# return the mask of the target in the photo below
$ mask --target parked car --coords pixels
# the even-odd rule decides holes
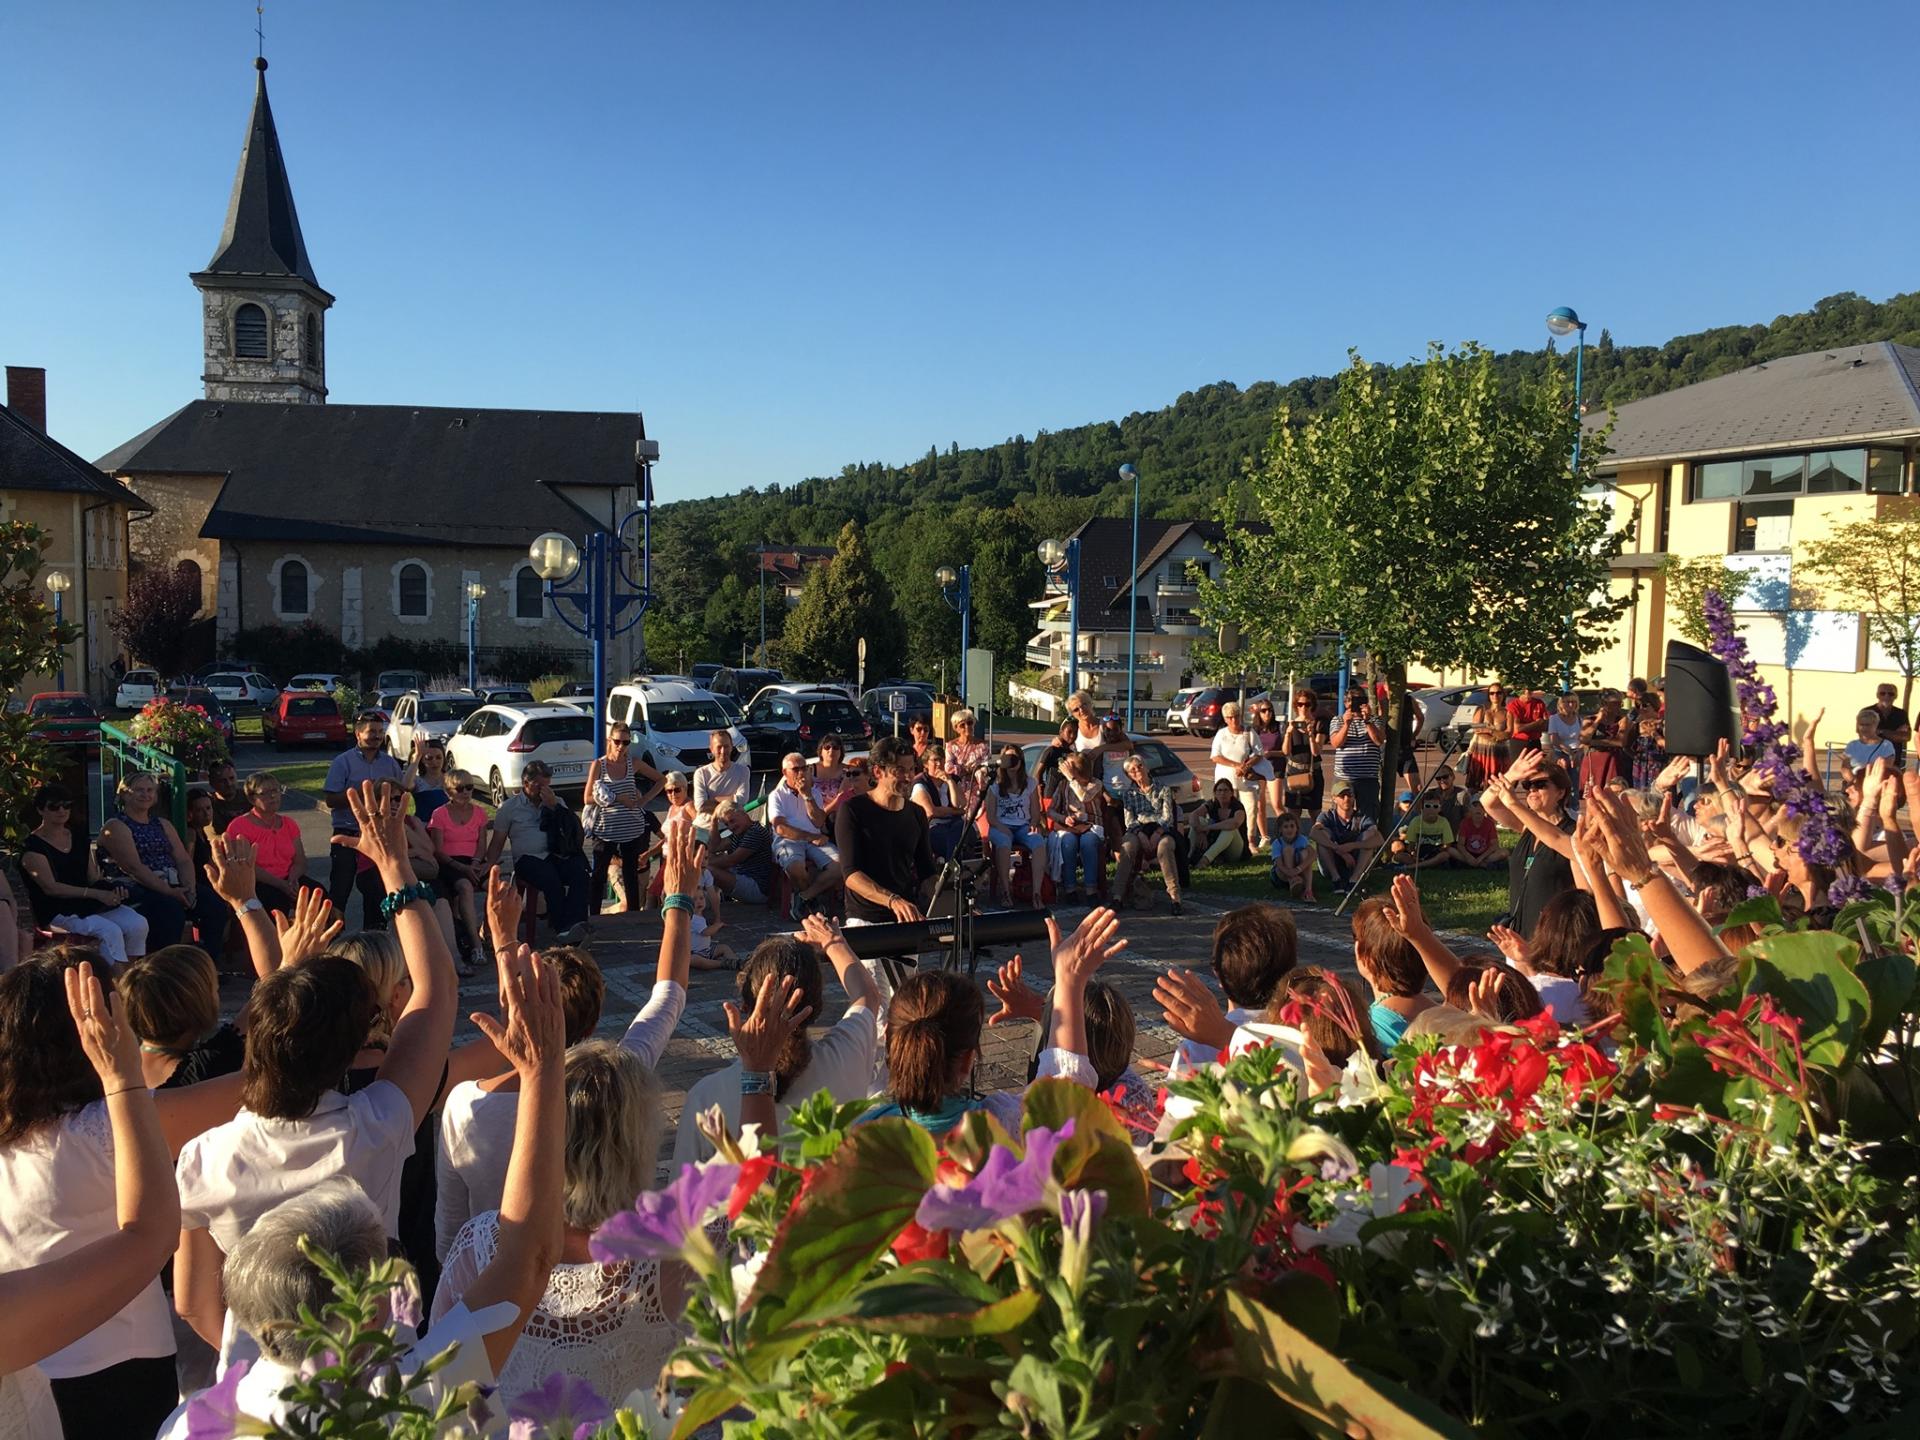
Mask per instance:
[[[429,677],[422,671],[411,669],[394,669],[380,672],[376,678],[374,688],[378,693],[390,693],[397,697],[409,691],[425,691],[430,683]]]
[[[202,686],[176,683],[168,689],[168,698],[178,704],[203,709],[231,754],[235,741],[235,726],[231,716],[217,695]]]
[[[607,698],[608,723],[626,723],[632,731],[632,753],[662,773],[671,769],[692,770],[708,762],[711,731],[725,728],[743,757],[751,764],[751,747],[739,726],[727,716],[715,696],[690,684],[645,684],[616,685]]]
[[[449,739],[467,717],[480,707],[481,701],[472,694],[410,691],[397,699],[391,712],[387,745],[391,753],[403,763],[412,760],[420,743],[429,738]]]
[[[342,749],[352,743],[349,727],[334,695],[318,689],[287,689],[263,710],[261,718],[263,739],[280,751],[304,745],[323,743]]]
[[[708,687],[714,695],[728,697],[745,706],[766,686],[784,682],[784,675],[775,669],[723,668],[716,673]]]
[[[872,731],[855,705],[841,695],[812,692],[799,694],[773,693],[756,700],[747,710],[741,730],[754,759],[749,763],[762,772],[776,770],[785,754],[797,752],[810,757],[816,754],[820,739],[835,734],[846,742],[848,759],[865,754]]]
[[[204,686],[226,705],[250,708],[267,706],[281,691],[264,675],[254,671],[238,672],[228,671],[214,673],[204,678]]]
[[[1179,690],[1170,698],[1165,723],[1167,729],[1171,731],[1184,731],[1188,729],[1188,712],[1193,701],[1205,692],[1208,687],[1187,687]]]
[[[39,739],[55,745],[80,747],[91,753],[98,751],[102,718],[91,699],[84,692],[56,691],[36,693],[27,701],[26,712],[32,722],[32,731]]]
[[[708,691],[707,693],[725,717],[730,725],[737,727],[744,723],[745,708],[733,698]]]
[[[593,686],[591,680],[574,680],[563,683],[550,698],[555,700],[580,698],[591,699],[593,694]]]
[[[711,683],[723,667],[716,663],[700,662],[692,666],[690,672],[691,681],[697,686],[711,690]]]
[[[1417,743],[1437,743],[1444,733],[1471,724],[1476,710],[1486,702],[1486,691],[1483,685],[1421,690],[1416,697],[1424,712],[1417,738]]]
[[[287,683],[285,690],[323,690],[330,695],[346,685],[346,678],[338,673],[326,672],[309,672],[294,675]]]
[[[745,699],[744,703],[749,710],[761,699],[783,694],[792,696],[807,695],[825,695],[854,701],[857,697],[847,695],[838,687],[826,684],[781,682],[764,686]]]
[[[933,696],[931,689],[909,684],[886,684],[870,689],[859,700],[857,707],[876,733],[892,733],[897,713],[901,735],[905,735],[909,726],[917,719],[932,724]],[[901,697],[900,709],[893,709],[893,698],[896,694]]]
[[[1202,804],[1207,797],[1202,791],[1199,779],[1180,757],[1162,740],[1135,733],[1130,737],[1146,760],[1151,780],[1158,785],[1171,787],[1184,813],[1189,813]],[[1037,775],[1041,759],[1052,742],[1038,739],[1023,746],[1022,750],[1029,775]],[[1120,782],[1125,756],[1109,752],[1105,783],[1111,788]]]
[[[552,768],[554,789],[577,798],[584,789],[586,771],[596,752],[593,719],[573,708],[549,703],[483,704],[464,720],[449,741],[449,767],[467,770],[487,788],[495,806],[520,789],[523,767],[533,759],[544,761]]]
[[[134,669],[126,672],[116,687],[113,704],[116,709],[139,710],[163,693],[164,687],[157,672],[150,669]]]
[[[530,689],[523,686],[505,685],[481,685],[473,692],[483,704],[532,705],[537,703]]]

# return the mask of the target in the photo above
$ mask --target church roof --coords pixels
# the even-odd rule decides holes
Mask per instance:
[[[265,84],[266,60],[257,59],[256,97],[218,249],[202,274],[253,277],[292,277],[321,290],[304,243]]]
[[[0,405],[0,490],[27,490],[75,493],[109,499],[142,511],[150,509],[139,497],[5,405]]]
[[[101,469],[135,478],[143,474],[224,475],[226,480],[200,532],[207,539],[303,540],[420,546],[524,546],[547,530],[576,531],[588,516],[562,490],[635,488],[640,481],[635,445],[645,437],[643,417],[634,412],[574,412],[373,405],[319,405],[197,400],[96,462]]]

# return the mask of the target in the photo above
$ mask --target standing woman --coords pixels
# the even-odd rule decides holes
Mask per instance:
[[[36,924],[94,937],[105,960],[117,965],[147,952],[148,921],[126,903],[127,891],[104,882],[90,851],[75,838],[68,825],[74,799],[64,786],[46,785],[35,792],[34,805],[40,823],[27,837],[20,862]]]
[[[1270,696],[1252,703],[1253,714],[1249,727],[1258,740],[1270,774],[1264,779],[1258,802],[1260,817],[1260,834],[1270,841],[1277,828],[1275,823],[1285,807],[1282,739],[1283,729]]]
[[[1216,785],[1224,780],[1232,786],[1250,823],[1252,841],[1256,848],[1265,848],[1267,840],[1261,797],[1268,781],[1273,778],[1273,767],[1265,757],[1266,748],[1261,739],[1245,726],[1240,705],[1229,701],[1222,709],[1223,728],[1214,735],[1211,749]]]
[[[158,778],[149,773],[132,773],[122,778],[116,789],[120,810],[103,827],[99,842],[110,876],[125,877],[130,889],[129,903],[148,920],[148,943],[153,949],[180,942],[187,918],[197,899],[192,860],[172,823],[155,815],[159,794]]]
[[[1284,793],[1286,808],[1312,816],[1318,815],[1323,807],[1324,776],[1322,762],[1322,744],[1318,720],[1318,698],[1310,688],[1294,691],[1292,716],[1287,722],[1281,741],[1285,764]]]
[[[1617,691],[1608,690],[1602,694],[1600,710],[1582,726],[1581,739],[1584,751],[1579,777],[1579,788],[1582,794],[1591,788],[1604,788],[1625,775],[1627,756],[1626,723],[1622,714],[1621,699]]]
[[[1631,738],[1631,785],[1635,788],[1652,790],[1667,761],[1663,722],[1657,697],[1650,693],[1641,696]]]
[[[709,743],[710,763],[696,770],[693,780],[693,803],[696,811],[704,813],[715,809],[722,799],[733,799],[744,806],[749,797],[751,778],[748,764],[741,760],[729,730],[717,727],[710,732]]]
[[[640,857],[649,835],[645,804],[660,792],[662,778],[658,771],[632,756],[631,731],[626,722],[616,721],[607,726],[607,755],[590,764],[584,788],[599,811],[594,831],[594,871],[590,890],[589,913],[599,915],[615,854],[620,858],[625,914],[645,908],[645,892],[640,879]],[[636,781],[637,774],[644,774],[650,786],[643,797]]]
[[[1506,749],[1511,737],[1511,718],[1507,709],[1505,687],[1496,682],[1487,687],[1485,702],[1475,709],[1466,766],[1467,788],[1470,792],[1479,792],[1506,768]]]
[[[956,795],[955,803],[964,814],[973,804],[979,793],[982,771],[987,765],[989,747],[985,741],[976,738],[977,717],[970,708],[961,708],[950,717],[956,737],[947,745],[947,770]]]

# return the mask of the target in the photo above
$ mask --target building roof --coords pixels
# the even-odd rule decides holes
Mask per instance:
[[[1133,572],[1133,523],[1131,518],[1099,517],[1087,521],[1072,534],[1080,541],[1079,576],[1079,621],[1082,631],[1126,630],[1128,626],[1127,596]],[[1154,555],[1161,554],[1196,522],[1141,518],[1139,523],[1140,571],[1145,572]],[[1140,629],[1153,630],[1152,594],[1143,590],[1137,594],[1137,622]]]
[[[76,493],[107,499],[144,511],[151,509],[139,497],[5,405],[0,405],[0,490],[28,490]]]
[[[1920,349],[1883,341],[1780,358],[1620,406],[1603,468],[1611,472],[1623,464],[1832,445],[1920,435]],[[1594,429],[1605,423],[1605,416],[1593,416],[1586,422]]]
[[[256,59],[257,75],[255,100],[218,248],[202,275],[296,278],[317,290],[321,289],[306,250],[265,85],[266,60]]]
[[[636,445],[644,436],[644,418],[634,412],[582,412],[196,400],[98,461],[99,468],[134,479],[143,474],[220,475],[226,480],[200,533],[207,538],[239,540],[307,540],[424,546],[495,545],[522,548],[545,530],[577,531],[586,515],[560,488],[638,488]]]

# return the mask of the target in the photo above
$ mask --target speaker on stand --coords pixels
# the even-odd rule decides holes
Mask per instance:
[[[1742,733],[1732,680],[1726,664],[1687,642],[1675,640],[1666,643],[1666,706],[1664,722],[1665,748],[1670,756],[1712,757],[1722,739],[1737,747]]]

